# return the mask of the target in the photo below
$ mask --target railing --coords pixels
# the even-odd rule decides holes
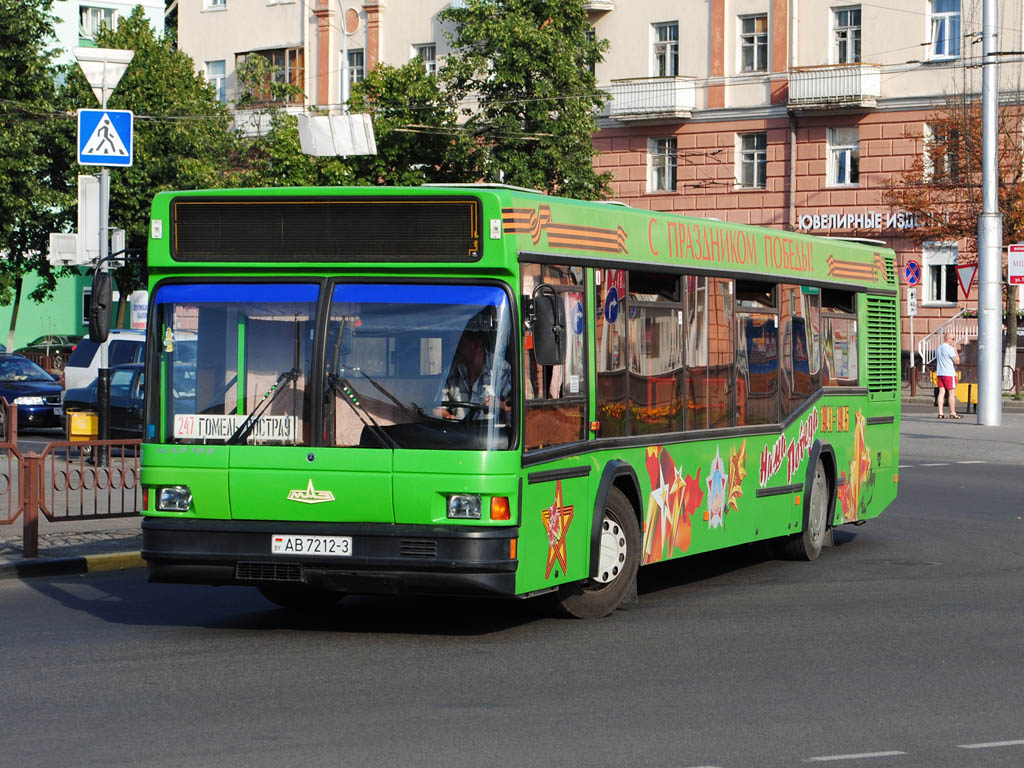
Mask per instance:
[[[943,341],[947,330],[952,329],[956,341],[961,343],[978,338],[978,329],[977,318],[964,317],[967,310],[962,309],[954,316],[922,338],[917,345],[918,363],[922,369],[935,360],[935,353],[938,347]]]
[[[23,557],[38,557],[39,512],[51,523],[137,516],[142,512],[142,489],[140,481],[141,440],[52,441],[41,453],[21,453],[17,446],[17,406],[1,401],[3,419],[0,465],[0,525],[12,525],[21,517],[23,525]]]
[[[795,69],[790,72],[789,83],[789,106],[794,107],[830,107],[838,105],[875,106],[880,95],[880,69],[877,65],[863,64],[847,64]]]
[[[639,120],[666,117],[689,117],[696,106],[696,90],[694,80],[689,78],[675,77],[665,78],[645,78],[617,80],[604,87],[611,97],[608,106],[608,117],[621,120]]]

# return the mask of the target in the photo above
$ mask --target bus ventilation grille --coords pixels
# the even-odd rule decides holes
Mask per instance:
[[[241,580],[274,581],[281,581],[294,582],[301,581],[301,572],[299,564],[264,563],[256,562],[238,562],[236,566],[236,579]]]
[[[867,383],[869,394],[884,393],[896,393],[899,387],[898,332],[898,310],[896,297],[869,296],[867,298],[867,343],[868,347],[867,366]]]
[[[885,273],[886,283],[893,286],[897,285],[895,262],[895,255],[886,255],[884,260],[885,266]]]
[[[400,556],[407,557],[432,558],[437,557],[437,543],[433,540],[400,540]]]

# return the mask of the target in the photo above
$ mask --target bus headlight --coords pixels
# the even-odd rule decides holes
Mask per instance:
[[[451,519],[481,519],[481,499],[480,495],[474,494],[452,494],[447,497],[447,517]]]
[[[163,511],[187,512],[191,506],[192,496],[189,486],[180,485],[160,488],[157,503],[157,509]]]

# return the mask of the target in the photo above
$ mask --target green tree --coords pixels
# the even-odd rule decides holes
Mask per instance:
[[[479,165],[485,178],[585,199],[595,199],[607,195],[610,174],[599,174],[594,171],[592,136],[597,129],[595,116],[605,99],[596,87],[592,68],[608,45],[589,36],[584,0],[466,0],[464,6],[446,8],[438,17],[457,26],[449,36],[455,53],[447,59],[440,76],[452,93],[468,103],[466,128],[481,139]]]
[[[112,109],[130,109],[135,113],[133,166],[110,171],[110,227],[125,229],[127,248],[141,254],[146,247],[149,230],[150,206],[155,192],[168,189],[223,187],[232,183],[228,167],[235,146],[228,109],[217,100],[213,86],[195,71],[193,62],[187,54],[176,50],[171,39],[155,34],[140,5],[129,16],[120,20],[115,30],[103,28],[95,39],[98,47],[131,49],[136,53],[107,104]],[[60,95],[61,102],[68,110],[96,106],[96,99],[77,65],[68,67]],[[129,292],[145,285],[144,259],[136,258],[114,273],[122,298],[120,325]],[[73,121],[65,121],[61,151],[75,158],[76,126]]]
[[[69,165],[66,159],[61,164],[54,158],[50,133],[54,120],[54,98],[53,33],[52,0],[0,0],[0,302],[13,305],[7,345],[12,346],[25,274],[38,273],[41,281],[30,297],[41,302],[53,291],[56,277],[47,260],[49,232],[60,231],[66,216],[63,212],[66,189],[56,176]]]
[[[353,113],[370,113],[373,121],[377,155],[354,157],[351,161],[356,173],[357,183],[414,186],[425,183],[470,182],[480,179],[480,170],[474,163],[478,143],[458,125],[457,99],[455,94],[442,88],[436,75],[427,73],[419,60],[415,59],[401,68],[382,64],[374,68],[365,79],[354,86],[349,106]]]
[[[289,113],[284,106],[289,103],[302,103],[303,92],[298,86],[283,81],[277,68],[266,57],[259,54],[249,54],[236,70],[239,87],[236,120],[241,128],[236,137],[235,151],[230,170],[230,186],[321,186],[353,183],[352,169],[344,159],[304,155],[301,151],[296,115]]]

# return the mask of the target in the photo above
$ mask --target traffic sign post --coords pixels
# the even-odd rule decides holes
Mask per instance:
[[[908,288],[906,293],[907,307],[907,312],[910,329],[910,349],[909,372],[911,392],[912,397],[916,395],[915,357],[914,342],[914,318],[916,317],[918,308],[917,299],[917,288]]]
[[[107,110],[107,101],[134,56],[133,50],[75,47],[72,52],[101,105],[101,110],[78,110],[78,164],[103,166],[99,176],[99,255],[94,272],[94,286],[98,280],[109,288],[108,262],[109,246],[109,173],[107,166],[127,167],[133,163],[133,113],[125,110]],[[101,345],[97,383],[98,427],[99,439],[109,439],[110,403],[110,374],[106,341],[109,328],[109,304],[102,318],[93,313],[90,318],[90,340]],[[97,465],[104,466],[108,463],[109,448],[97,449]],[[93,292],[93,311],[98,307],[98,291]]]
[[[1024,284],[1024,243],[1012,244],[1008,246],[1008,281],[1010,285],[1020,285]]]
[[[905,281],[908,286],[917,286],[921,279],[921,271],[919,263],[914,260],[907,260],[904,273]]]
[[[78,164],[89,165],[127,167],[132,165],[133,157],[133,112],[128,110],[82,109],[78,111]]]

